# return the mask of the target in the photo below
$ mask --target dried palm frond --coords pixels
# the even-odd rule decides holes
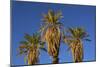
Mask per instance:
[[[31,65],[36,64],[38,62],[39,50],[37,46],[32,46],[32,49],[29,50],[28,57],[28,64]]]
[[[45,36],[46,40],[48,44],[48,51],[51,56],[55,56],[58,55],[58,51],[60,44],[60,31],[57,29],[52,27],[48,29]]]
[[[75,41],[71,43],[71,49],[73,57],[74,62],[82,62],[83,58],[83,50],[82,43],[80,42]]]

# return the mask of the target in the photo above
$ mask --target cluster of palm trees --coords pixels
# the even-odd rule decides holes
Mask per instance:
[[[89,36],[83,28],[79,27],[64,29],[63,30],[64,26],[60,21],[61,18],[63,18],[61,11],[56,12],[50,9],[47,14],[43,14],[43,18],[42,20],[43,22],[41,24],[40,31],[38,33],[34,33],[32,36],[28,34],[25,34],[24,39],[25,37],[25,41],[21,41],[20,43],[21,45],[19,47],[19,55],[20,55],[24,54],[27,61],[28,65],[31,65],[38,64],[39,60],[39,56],[40,52],[41,49],[45,51],[51,56],[53,60],[52,61],[53,64],[59,63],[59,51],[61,43],[62,42],[63,42],[68,46],[69,46],[70,49],[72,53],[73,58],[73,62],[82,62],[83,60],[83,45],[82,41],[84,40],[89,41],[91,40],[87,39]],[[47,47],[46,49],[44,45],[48,46]]]

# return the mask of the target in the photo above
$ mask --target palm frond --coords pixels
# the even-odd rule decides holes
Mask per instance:
[[[24,37],[28,42],[32,42],[32,37],[28,34],[26,32]]]
[[[45,43],[46,42],[40,42],[39,49],[43,50],[43,51],[47,52],[46,48],[44,47]]]
[[[49,19],[51,23],[54,22],[54,11],[50,9],[49,8],[48,15]]]
[[[28,45],[28,42],[26,41],[20,41],[20,44]]]
[[[18,55],[22,55],[27,54],[28,50],[25,50],[19,49],[19,51],[17,55],[18,57]]]
[[[54,10],[49,9],[47,14],[43,14],[43,18],[42,21],[46,23],[53,24],[54,23],[58,23],[60,18],[62,18],[62,14],[61,11],[57,12],[52,11]]]
[[[71,34],[72,37],[76,37],[76,33],[74,29],[72,28],[70,28],[68,29]]]

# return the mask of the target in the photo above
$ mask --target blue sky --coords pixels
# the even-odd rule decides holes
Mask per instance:
[[[47,13],[48,9],[53,9],[55,11],[61,10],[64,17],[61,21],[64,25],[66,28],[71,27],[84,27],[89,34],[90,36],[91,42],[85,42],[85,41],[83,42],[84,46],[83,44],[84,52],[84,57],[83,61],[91,61],[95,60],[95,45],[96,47],[95,41],[96,43],[95,38],[95,32],[96,34],[95,30],[96,20],[95,21],[96,15],[96,7],[94,6],[85,6],[79,5],[57,4],[40,3],[36,2],[25,2],[17,1],[13,1],[12,4],[12,33],[11,37],[12,35],[11,54],[11,64],[14,65],[27,65],[24,61],[24,56],[16,56],[17,54],[17,48],[18,48],[20,44],[18,43],[23,40],[24,40],[24,33],[27,33],[32,34],[34,32],[38,31],[40,27],[42,17],[42,13]],[[71,51],[67,51],[68,46],[64,44],[61,43],[60,49],[60,53],[59,58],[60,63],[67,62],[72,62],[72,58]],[[40,59],[40,64],[41,64],[51,63],[52,61],[50,60],[52,60],[50,56],[46,52],[42,51],[41,50]]]

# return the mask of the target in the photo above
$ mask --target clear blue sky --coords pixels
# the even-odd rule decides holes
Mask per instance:
[[[42,17],[42,13],[47,13],[48,9],[52,9],[56,11],[61,10],[64,17],[61,21],[67,29],[67,27],[84,27],[86,30],[90,35],[91,42],[85,42],[85,41],[83,42],[84,46],[83,44],[84,50],[84,57],[83,61],[94,61],[95,59],[95,45],[96,47],[95,41],[96,43],[95,38],[95,29],[96,19],[95,21],[96,15],[96,7],[94,6],[89,6],[73,5],[51,4],[42,3],[34,2],[25,2],[13,1],[12,4],[12,33],[11,37],[12,35],[12,42],[11,51],[12,49],[11,54],[12,52],[11,57],[11,64],[14,65],[27,65],[24,61],[24,56],[16,56],[17,54],[17,49],[19,46],[20,45],[19,42],[24,39],[24,33],[27,33],[32,34],[32,33],[37,31],[39,30]],[[60,63],[67,62],[72,62],[72,58],[71,51],[67,51],[67,45],[61,43],[59,59]],[[40,64],[52,63],[51,62],[51,57],[45,52],[41,51],[40,58]]]

